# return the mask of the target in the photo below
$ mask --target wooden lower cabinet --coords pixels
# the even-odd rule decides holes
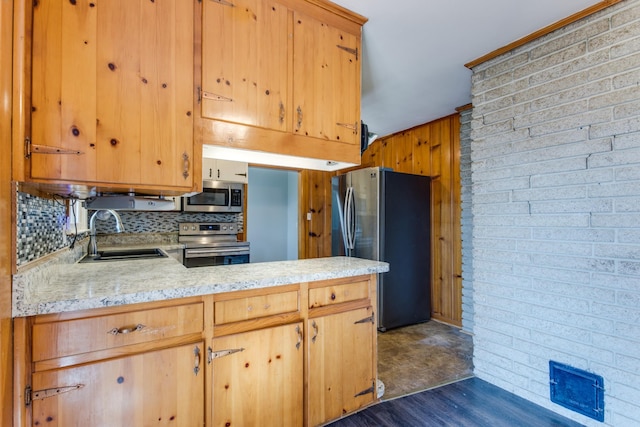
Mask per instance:
[[[14,392],[14,423],[16,427],[39,426],[62,427],[85,426],[261,426],[316,426],[344,416],[376,401],[376,327],[372,306],[375,301],[376,274],[287,285],[165,301],[14,319],[14,369],[16,373]]]
[[[301,426],[303,422],[303,342],[302,322],[215,338],[213,340],[213,426]]]
[[[204,426],[204,373],[201,369],[199,360],[204,354],[204,343],[195,343],[67,368],[33,373],[32,379],[32,426],[39,426],[159,426],[163,425],[184,426]]]
[[[377,396],[376,389],[376,372],[373,361],[375,352],[374,338],[375,321],[372,308],[368,307],[309,319],[307,323],[308,337],[307,341],[308,355],[308,403],[307,408],[308,426],[314,426],[335,419],[355,411],[374,402]]]

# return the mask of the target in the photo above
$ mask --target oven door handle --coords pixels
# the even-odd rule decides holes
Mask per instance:
[[[233,255],[242,255],[249,254],[248,248],[217,248],[213,249],[209,248],[203,249],[185,249],[185,257],[189,258],[190,257],[216,256]]]

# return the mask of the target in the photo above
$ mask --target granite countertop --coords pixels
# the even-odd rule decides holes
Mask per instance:
[[[91,263],[44,263],[19,272],[13,276],[13,317],[19,317],[154,301],[240,290],[262,288],[295,283],[354,276],[389,271],[388,263],[346,257],[335,257],[290,261],[255,263],[209,267],[186,268],[174,258],[167,258]]]

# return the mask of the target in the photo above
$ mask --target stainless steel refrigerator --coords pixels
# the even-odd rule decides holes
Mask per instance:
[[[376,167],[357,170],[332,178],[332,256],[349,256],[389,262],[390,272],[378,274],[378,329],[382,331],[430,320],[430,189],[431,181],[429,177],[395,172]]]

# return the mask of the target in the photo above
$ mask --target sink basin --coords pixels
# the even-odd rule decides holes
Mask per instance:
[[[107,261],[118,261],[131,260],[155,258],[162,258],[167,256],[164,252],[157,248],[152,248],[150,249],[130,249],[120,250],[98,251],[98,255],[95,257],[86,256],[80,260],[80,263]]]

